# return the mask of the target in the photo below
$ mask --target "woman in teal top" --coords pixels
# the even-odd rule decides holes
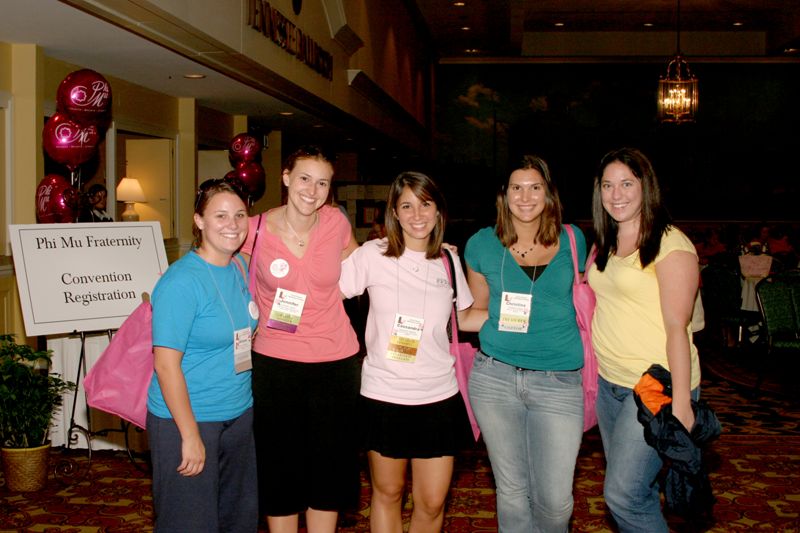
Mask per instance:
[[[465,252],[469,283],[477,309],[488,309],[489,317],[479,332],[481,348],[476,357],[469,384],[470,400],[486,443],[496,483],[498,522],[500,532],[566,532],[573,507],[572,489],[574,470],[583,430],[583,399],[580,369],[583,365],[583,350],[572,301],[573,267],[569,240],[561,224],[561,204],[545,161],[535,156],[525,156],[520,166],[512,172],[497,201],[498,214],[495,228],[484,228],[469,239]],[[574,227],[578,257],[582,266],[586,253],[584,235]]]

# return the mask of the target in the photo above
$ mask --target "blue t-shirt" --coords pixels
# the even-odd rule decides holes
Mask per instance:
[[[489,316],[479,332],[480,347],[484,353],[510,365],[533,370],[573,370],[583,367],[583,346],[577,326],[572,296],[573,266],[568,234],[562,229],[559,238],[559,250],[531,288],[531,280],[496,236],[493,227],[487,227],[480,230],[468,240],[465,251],[465,261],[472,270],[484,276],[489,286]],[[531,314],[527,333],[498,331],[502,291],[527,294],[532,292]],[[586,246],[584,237],[580,229],[574,228],[580,271],[586,256]]]
[[[151,298],[153,310],[153,345],[174,349],[183,353],[181,366],[187,385],[191,406],[197,422],[223,421],[236,418],[252,405],[251,372],[245,371],[237,374],[234,369],[233,331],[250,326],[254,332],[257,321],[250,316],[248,308],[251,297],[237,258],[224,268],[209,264],[194,252],[190,252],[170,266],[157,283]],[[156,375],[154,375],[148,391],[148,410],[158,417],[172,418],[163,397]]]

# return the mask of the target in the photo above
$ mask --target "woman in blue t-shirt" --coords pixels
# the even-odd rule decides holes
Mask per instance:
[[[258,514],[255,451],[252,424],[252,408],[250,339],[256,325],[258,314],[247,287],[246,264],[236,253],[246,238],[248,227],[248,213],[238,183],[218,179],[203,182],[197,196],[194,217],[195,248],[168,268],[156,286],[152,295],[153,316],[154,376],[149,389],[147,427],[153,467],[153,499],[155,511],[155,531],[220,531],[257,532]]]
[[[498,525],[501,532],[566,532],[573,507],[573,475],[583,430],[583,402],[581,370],[583,363],[583,347],[577,326],[572,297],[573,267],[569,239],[561,224],[561,204],[545,161],[535,156],[525,156],[497,197],[497,226],[482,229],[469,239],[465,252],[469,285],[475,300],[474,309],[488,309],[489,317],[479,332],[481,350],[477,353],[469,384],[470,401],[486,443],[496,483]],[[585,241],[581,232],[575,227],[577,255],[582,266],[585,256]]]

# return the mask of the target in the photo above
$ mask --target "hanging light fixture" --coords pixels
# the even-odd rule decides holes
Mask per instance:
[[[680,43],[680,0],[677,0],[676,49],[676,56],[667,64],[666,74],[659,79],[658,94],[658,117],[661,122],[694,122],[698,107],[698,79],[691,73],[688,63],[682,58]]]

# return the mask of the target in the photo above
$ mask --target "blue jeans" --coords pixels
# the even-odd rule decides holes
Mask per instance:
[[[634,532],[665,533],[669,530],[661,509],[659,487],[656,478],[663,464],[658,454],[644,439],[644,428],[637,418],[637,408],[632,389],[613,384],[599,377],[598,382],[597,414],[606,461],[606,472],[604,486],[604,497],[619,528],[620,533]],[[692,398],[698,400],[699,388],[692,391]]]
[[[496,485],[498,526],[501,533],[566,532],[573,508],[573,480],[576,461],[582,437],[583,415],[582,384],[580,371],[536,371],[520,369],[501,362],[478,351],[469,381],[470,401],[486,443]]]

